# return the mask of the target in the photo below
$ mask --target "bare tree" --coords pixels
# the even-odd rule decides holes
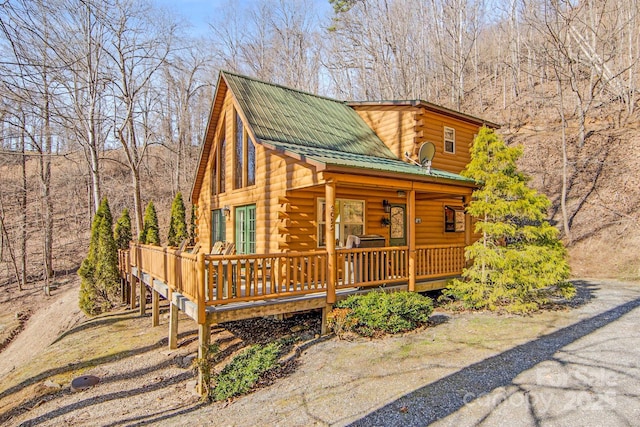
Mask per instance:
[[[183,176],[188,170],[189,174],[187,180],[191,178],[190,173],[193,169],[187,163],[189,148],[198,144],[201,136],[197,131],[201,129],[197,122],[205,117],[210,101],[211,92],[205,90],[212,88],[213,84],[207,80],[212,74],[209,69],[211,60],[199,47],[185,47],[167,58],[162,70],[158,83],[163,90],[164,98],[161,102],[160,119],[162,134],[160,138],[162,142],[173,154],[173,161],[171,169],[174,173],[172,177],[172,194],[183,191]],[[202,93],[209,95],[209,99],[202,99]]]
[[[51,24],[49,17],[54,15],[55,6],[40,0],[35,2],[21,1],[2,4],[2,15],[0,19],[3,34],[10,48],[12,67],[8,70],[12,73],[5,77],[5,89],[32,114],[32,119],[28,121],[24,129],[32,146],[38,153],[43,243],[43,278],[45,282],[45,293],[49,293],[49,282],[54,273],[53,266],[53,250],[54,216],[51,189],[51,157],[54,146],[54,101],[59,94],[56,74],[58,65],[55,61],[57,54],[57,41],[62,40],[57,33],[58,28]]]
[[[147,138],[149,130],[141,120],[145,112],[141,110],[140,98],[153,83],[153,79],[171,51],[175,27],[169,20],[156,14],[146,5],[134,0],[117,0],[108,19],[112,41],[106,52],[112,62],[114,77],[112,88],[115,105],[113,118],[116,137],[124,151],[132,182],[134,213],[134,219],[137,235],[142,229],[142,202],[140,169],[147,149],[152,140]],[[138,138],[141,130],[143,137]]]
[[[62,116],[64,123],[75,135],[78,143],[82,146],[86,156],[94,213],[97,209],[102,199],[101,182],[100,158],[107,137],[105,112],[107,101],[105,91],[110,83],[110,77],[107,73],[104,47],[109,42],[105,19],[108,19],[108,9],[113,6],[110,2],[102,0],[66,0],[60,5],[66,19],[61,19],[57,22],[71,40],[61,47],[61,55],[65,63],[65,73],[69,77],[62,80],[68,94],[65,98],[67,110]]]

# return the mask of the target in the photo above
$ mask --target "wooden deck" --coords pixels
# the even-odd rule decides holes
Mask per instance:
[[[209,346],[211,324],[243,319],[321,309],[323,314],[322,329],[325,334],[327,314],[334,302],[355,293],[364,293],[380,289],[422,291],[444,288],[448,279],[460,275],[465,264],[463,245],[417,247],[413,254],[408,247],[397,247],[335,250],[331,255],[326,251],[292,252],[278,254],[222,255],[193,254],[175,249],[143,245],[132,243],[130,249],[119,251],[119,268],[122,282],[123,298],[128,298],[131,308],[135,308],[138,299],[141,316],[146,314],[148,289],[152,296],[152,326],[159,326],[159,302],[161,297],[169,301],[169,349],[177,349],[178,314],[181,310],[198,323],[199,358],[203,358]],[[209,368],[199,365],[198,390],[203,393],[204,372]]]
[[[463,245],[418,247],[416,251],[415,272],[408,271],[408,247],[397,247],[336,250],[336,272],[329,273],[326,253],[322,251],[274,254],[229,255],[229,256],[197,254],[166,248],[132,244],[130,251],[119,251],[120,276],[131,285],[127,292],[131,306],[135,308],[136,284],[140,284],[140,293],[147,293],[143,286],[167,300],[199,323],[226,321],[327,307],[327,301],[334,301],[354,292],[371,290],[382,287],[407,290],[410,274],[415,274],[417,291],[432,290],[444,287],[447,279],[459,275],[464,267],[464,249]],[[334,285],[330,290],[328,283],[329,274],[335,274]],[[146,310],[143,303],[140,311]]]

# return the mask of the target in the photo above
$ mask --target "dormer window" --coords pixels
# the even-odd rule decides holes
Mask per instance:
[[[444,152],[454,154],[455,152],[455,129],[453,128],[448,127],[444,127]]]

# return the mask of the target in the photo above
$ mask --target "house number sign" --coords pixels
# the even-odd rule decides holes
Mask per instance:
[[[329,221],[328,227],[329,225],[329,230],[333,233],[335,230],[335,206],[332,204],[328,206],[329,210]]]

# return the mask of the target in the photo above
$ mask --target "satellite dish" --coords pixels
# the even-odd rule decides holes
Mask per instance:
[[[419,158],[419,162],[424,166],[426,166],[427,162],[431,162],[434,157],[436,149],[434,144],[431,142],[425,142],[420,147],[418,156]]]
[[[420,147],[418,155],[421,166],[427,168],[427,173],[430,173],[431,162],[435,155],[436,150],[435,145],[431,142],[425,142]]]

